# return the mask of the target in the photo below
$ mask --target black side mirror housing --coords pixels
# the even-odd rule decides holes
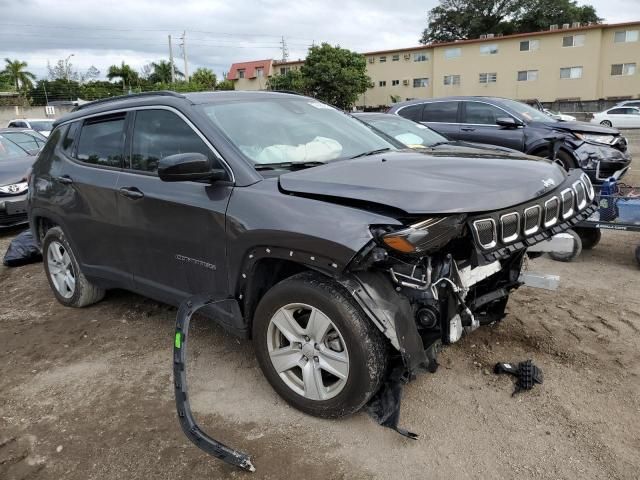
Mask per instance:
[[[504,117],[498,117],[496,120],[496,124],[503,127],[510,128],[516,128],[523,125],[523,124],[512,117],[508,117],[506,116]]]
[[[158,175],[161,180],[169,182],[182,181],[207,180],[213,181],[225,178],[226,174],[225,170],[221,169],[213,169],[211,160],[203,154],[194,152],[170,155],[161,159],[158,165]]]

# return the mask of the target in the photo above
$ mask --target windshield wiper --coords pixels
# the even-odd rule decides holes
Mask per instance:
[[[258,171],[265,170],[292,169],[290,170],[309,168],[317,166],[326,164],[328,162],[318,161],[310,161],[308,162],[283,162],[277,163],[257,164],[253,167]]]
[[[349,158],[353,159],[362,157],[374,155],[380,153],[381,153],[392,150],[388,146],[387,148],[383,148],[365,152],[358,154]]]

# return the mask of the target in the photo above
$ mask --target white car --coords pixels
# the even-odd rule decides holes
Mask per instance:
[[[576,117],[566,114],[559,112],[553,111],[549,109],[543,109],[544,113],[545,113],[553,118],[557,120],[564,121],[576,121]]]
[[[15,119],[10,121],[8,125],[9,128],[22,128],[31,129],[36,131],[47,137],[52,129],[52,127],[54,120],[50,119]]]
[[[624,128],[640,128],[640,108],[636,107],[620,106],[616,106],[602,112],[594,114],[594,115],[590,122],[609,127]]]

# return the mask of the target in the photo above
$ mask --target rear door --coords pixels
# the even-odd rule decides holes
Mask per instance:
[[[462,111],[462,124],[460,128],[459,138],[462,140],[506,147],[522,151],[524,143],[524,129],[522,126],[513,128],[507,127],[502,127],[496,124],[497,119],[503,117],[514,117],[502,109],[496,106],[485,102],[473,101],[464,101]]]
[[[227,296],[226,240],[225,216],[233,185],[232,181],[219,181],[214,183],[193,181],[165,182],[158,177],[157,170],[160,159],[173,154],[195,152],[204,154],[219,163],[218,168],[224,168],[215,152],[191,123],[180,113],[172,109],[155,107],[136,110],[132,120],[128,145],[127,167],[118,180],[118,216],[126,234],[124,242],[125,256],[133,271],[135,290],[162,301],[175,304],[190,294],[209,293],[219,297]]]
[[[606,115],[608,119],[612,124],[612,126],[619,128],[623,128],[627,126],[628,119],[627,118],[627,112],[628,108],[624,107],[618,107],[609,110]]]
[[[422,113],[421,123],[428,126],[447,138],[451,140],[460,140],[460,101],[435,101],[425,103]]]

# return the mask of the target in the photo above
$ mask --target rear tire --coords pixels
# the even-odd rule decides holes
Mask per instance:
[[[53,227],[47,231],[43,241],[43,260],[45,272],[51,288],[56,298],[61,304],[71,307],[84,307],[100,301],[105,296],[105,290],[92,284],[86,278],[80,269],[76,256],[60,227]]]
[[[602,235],[600,228],[575,227],[574,230],[579,236],[581,240],[582,244],[582,248],[588,250],[592,249],[600,242]]]
[[[351,414],[362,408],[380,387],[388,362],[388,342],[352,299],[335,281],[312,272],[303,272],[280,282],[269,290],[260,301],[255,312],[252,329],[254,346],[259,364],[266,378],[277,393],[292,406],[310,415],[326,418],[336,418]],[[331,374],[332,369],[338,376]]]
[[[606,127],[612,127],[612,122],[608,120],[604,120],[600,122],[600,124]]]
[[[582,242],[580,237],[574,230],[570,229],[565,232],[573,236],[574,240],[574,247],[573,251],[569,253],[565,253],[549,252],[549,256],[554,260],[564,262],[570,262],[577,258],[580,254],[582,250]]]

